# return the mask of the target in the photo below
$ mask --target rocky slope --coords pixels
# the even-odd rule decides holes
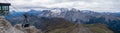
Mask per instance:
[[[0,17],[0,33],[40,33],[42,32],[38,30],[33,26],[28,27],[26,28],[21,27],[23,26],[17,25],[15,27],[13,26],[6,20],[2,17]]]
[[[13,27],[12,26],[11,24],[2,17],[0,17],[0,33],[25,33]]]

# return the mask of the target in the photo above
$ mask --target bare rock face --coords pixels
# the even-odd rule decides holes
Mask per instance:
[[[0,33],[25,33],[13,27],[12,26],[11,24],[2,17],[0,17]]]

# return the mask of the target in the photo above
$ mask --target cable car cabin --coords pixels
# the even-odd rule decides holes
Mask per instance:
[[[0,16],[7,15],[9,12],[9,6],[12,4],[8,3],[0,3]]]

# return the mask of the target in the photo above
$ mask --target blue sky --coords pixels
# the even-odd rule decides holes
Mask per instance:
[[[12,4],[13,7],[17,8],[19,11],[26,10],[26,11],[30,9],[38,9],[47,7],[48,8],[58,8],[56,7],[61,8],[76,8],[82,10],[91,10],[99,12],[120,12],[120,0],[5,0],[7,1],[3,0],[0,0],[0,2],[4,2],[4,3],[8,2]],[[13,10],[12,6],[11,8],[11,10]]]

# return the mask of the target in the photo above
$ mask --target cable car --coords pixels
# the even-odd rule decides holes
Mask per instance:
[[[22,25],[22,27],[26,28],[31,26],[31,24],[29,22],[28,16],[25,14],[23,14],[24,18],[24,22],[25,21]]]
[[[9,6],[12,4],[8,3],[0,3],[0,16],[8,15],[9,11]]]

